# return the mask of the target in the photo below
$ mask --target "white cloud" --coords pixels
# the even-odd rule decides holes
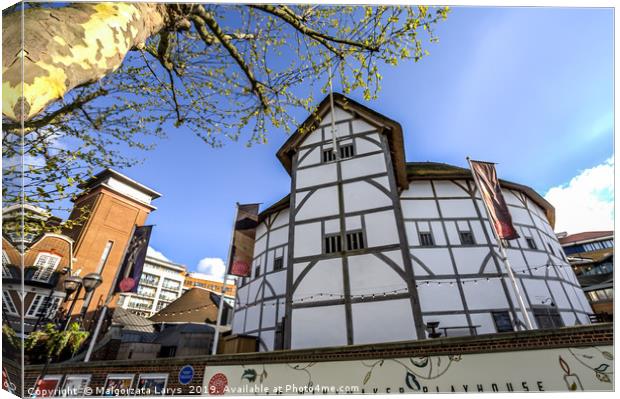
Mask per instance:
[[[607,230],[613,230],[614,210],[614,159],[611,157],[601,164],[585,170],[570,180],[568,184],[552,187],[544,197],[556,208],[556,221],[555,232],[561,232],[565,231],[571,234],[578,233],[584,231]]]
[[[149,246],[147,250],[147,255],[152,257],[167,261],[170,261],[167,257],[160,252],[154,249],[153,247]]]
[[[206,278],[216,281],[222,282],[224,278],[225,270],[226,272],[225,262],[220,258],[216,258],[206,257],[200,260],[196,268],[198,272],[203,274],[207,276]]]

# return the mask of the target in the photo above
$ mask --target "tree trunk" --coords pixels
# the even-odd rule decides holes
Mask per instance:
[[[37,115],[51,103],[61,98],[70,90],[78,86],[95,82],[119,67],[128,51],[135,47],[141,47],[149,37],[159,32],[168,23],[166,5],[154,3],[111,3],[76,4],[59,8],[28,8],[24,13],[18,12],[3,17],[2,43],[3,47],[3,115],[15,121],[28,120]]]

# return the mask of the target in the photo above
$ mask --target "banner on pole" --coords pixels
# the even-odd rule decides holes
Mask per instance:
[[[143,267],[153,226],[142,226],[136,227],[125,255],[117,283],[116,292],[136,292],[139,280],[142,274]]]
[[[520,238],[512,222],[512,218],[505,200],[496,174],[495,165],[491,163],[471,160],[470,163],[473,174],[478,183],[481,193],[482,198],[486,205],[491,222],[495,231],[500,239],[510,240]]]
[[[238,204],[235,224],[228,268],[228,274],[243,277],[248,277],[251,273],[251,268],[253,257],[256,228],[258,224],[258,214],[259,204]]]

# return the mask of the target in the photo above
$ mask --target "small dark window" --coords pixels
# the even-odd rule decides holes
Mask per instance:
[[[492,314],[496,328],[497,332],[505,332],[514,331],[513,324],[508,312],[493,312]]]
[[[362,231],[358,231],[356,232],[352,232],[346,233],[346,247],[348,251],[361,249],[365,248],[364,236]]]
[[[160,357],[164,358],[167,357],[173,357],[175,356],[177,347],[175,346],[162,346],[160,352]]]
[[[434,242],[433,237],[431,232],[421,232],[419,233],[419,237],[420,245],[423,246],[434,246]]]
[[[550,307],[541,307],[533,309],[534,316],[540,329],[548,329],[559,328],[565,326],[558,311],[555,307],[548,306]]]
[[[530,249],[537,249],[537,247],[536,243],[533,238],[529,238],[529,236],[526,240],[527,244]]]
[[[471,231],[461,231],[460,233],[459,231],[460,240],[462,245],[473,245],[475,244],[474,237]]]
[[[324,236],[324,243],[325,253],[330,253],[341,252],[342,250],[341,236],[338,234],[334,235]]]
[[[274,259],[274,271],[280,270],[283,269],[283,257],[279,257]]]
[[[330,148],[328,149],[324,149],[322,152],[322,162],[324,163],[333,161],[336,159],[336,155],[334,151]]]
[[[259,277],[261,272],[261,268],[259,264],[257,267],[256,265],[255,273],[255,277]]]
[[[354,148],[353,144],[344,144],[346,145],[341,145],[339,149],[341,159],[350,158],[354,156]]]

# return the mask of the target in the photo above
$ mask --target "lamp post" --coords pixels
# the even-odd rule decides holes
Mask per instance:
[[[83,277],[83,284],[86,294],[80,315],[81,320],[84,320],[87,311],[91,300],[93,291],[102,284],[103,280],[102,276],[98,273],[89,273]]]
[[[63,327],[63,331],[67,329],[70,321],[73,310],[81,290],[83,283],[83,279],[78,276],[70,276],[65,279],[63,284],[66,295],[65,300],[68,300],[71,294],[75,292],[75,295],[68,310]]]

